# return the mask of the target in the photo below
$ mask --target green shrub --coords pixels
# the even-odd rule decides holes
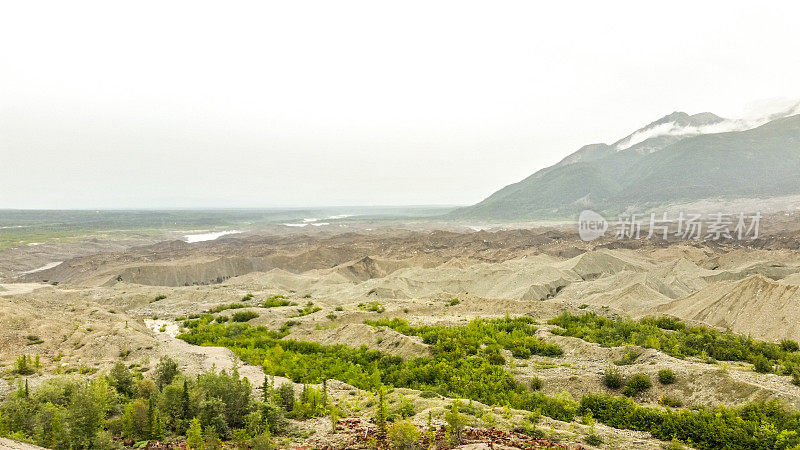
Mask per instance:
[[[420,433],[416,426],[411,422],[407,420],[396,421],[391,427],[389,427],[387,435],[390,447],[393,449],[404,450],[412,450],[416,448],[416,444],[420,437]]]
[[[784,339],[780,341],[780,348],[787,352],[796,352],[800,350],[800,344],[796,341],[788,339]]]
[[[603,384],[610,389],[619,389],[623,384],[623,378],[621,374],[618,369],[611,367],[605,370],[603,377]]]
[[[533,376],[530,382],[530,386],[532,390],[537,391],[541,390],[543,384],[541,379],[537,376]]]
[[[595,434],[589,434],[584,440],[586,444],[598,447],[604,443],[604,440],[599,436]]]
[[[773,373],[773,365],[767,358],[762,355],[756,355],[753,360],[754,370],[759,373]]]
[[[157,295],[157,296],[153,298],[150,302],[151,303],[153,303],[167,298],[167,296],[165,295]]]
[[[616,347],[630,345],[658,349],[676,358],[697,357],[707,362],[722,361],[743,361],[752,363],[757,371],[764,373],[774,372],[777,365],[781,366],[780,373],[791,374],[795,367],[800,367],[800,352],[795,350],[795,342],[789,341],[778,344],[755,340],[748,336],[726,332],[722,332],[710,327],[698,326],[689,327],[679,320],[671,317],[646,318],[638,322],[625,318],[608,318],[590,312],[579,315],[565,313],[547,322],[558,327],[553,332],[557,334],[579,338],[608,347]],[[635,361],[634,355],[629,353],[616,364],[626,364]]]
[[[621,366],[634,364],[635,362],[642,353],[638,350],[634,349],[630,349],[619,359],[614,361],[615,365]]]
[[[298,314],[294,317],[300,317],[315,313],[322,310],[322,308],[318,306],[315,306],[313,302],[309,301],[305,306],[305,307],[298,309]]]
[[[263,302],[259,305],[264,308],[280,307],[285,306],[289,306],[293,304],[285,297],[280,295],[276,295],[270,297]]]
[[[238,309],[245,308],[246,305],[239,303],[231,303],[217,306],[206,311],[207,314],[212,314],[221,312],[230,309]]]
[[[19,375],[30,375],[36,372],[30,357],[27,355],[19,355],[15,361],[12,372]]]
[[[659,398],[659,404],[670,407],[674,408],[678,408],[682,406],[683,405],[682,401],[674,397],[667,396],[663,396]]]
[[[259,317],[259,314],[252,311],[243,311],[234,313],[231,317],[232,322],[246,322],[255,318]]]
[[[636,373],[627,381],[623,394],[627,396],[632,397],[636,395],[649,389],[652,385],[648,375],[641,373]]]
[[[370,312],[382,313],[385,311],[385,307],[377,301],[366,303],[359,303],[357,308]]]
[[[420,392],[420,397],[423,398],[437,398],[441,396],[434,391],[430,390],[424,390]]]
[[[666,385],[674,383],[676,381],[676,377],[673,371],[669,368],[665,368],[658,371],[658,379],[660,383]]]

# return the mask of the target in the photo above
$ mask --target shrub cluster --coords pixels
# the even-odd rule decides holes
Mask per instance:
[[[779,344],[759,341],[747,336],[726,332],[722,332],[710,327],[700,326],[689,327],[679,320],[671,317],[646,318],[638,322],[625,318],[608,318],[590,312],[578,316],[567,312],[556,318],[552,319],[548,322],[561,328],[554,332],[566,336],[576,337],[605,346],[613,346],[636,345],[641,347],[657,349],[677,358],[690,357],[699,357],[705,360],[743,361],[752,363],[757,371],[765,373],[775,372],[790,375],[800,371],[800,355],[796,341],[785,340]]]
[[[434,348],[432,356],[404,359],[364,347],[353,348],[342,345],[324,345],[308,342],[281,339],[287,332],[272,331],[264,327],[237,323],[219,324],[202,317],[198,324],[178,337],[192,344],[223,346],[231,349],[247,363],[262,365],[268,374],[286,377],[296,382],[307,383],[318,383],[325,379],[337,379],[362,389],[373,391],[383,384],[435,392],[445,396],[471,399],[489,404],[504,405],[529,410],[540,409],[543,414],[563,420],[571,420],[577,405],[567,397],[552,398],[531,390],[519,382],[501,366],[490,363],[483,345],[526,348],[525,354],[530,355],[531,349],[538,354],[561,354],[558,346],[546,343],[530,336],[531,320],[526,318],[518,319],[477,320],[463,327],[412,327],[403,321],[389,321],[388,324],[407,334],[418,333]]]

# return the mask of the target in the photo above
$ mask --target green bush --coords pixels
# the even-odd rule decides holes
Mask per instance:
[[[673,371],[669,368],[665,368],[658,371],[658,379],[660,383],[666,385],[674,383],[676,381],[676,377]]]
[[[612,367],[606,369],[603,376],[603,384],[610,389],[619,389],[623,384],[623,378],[621,374],[618,369]]]
[[[259,314],[252,311],[243,311],[234,313],[231,317],[232,322],[247,322],[255,318],[259,317]]]
[[[533,376],[530,382],[530,386],[532,390],[537,391],[541,390],[543,384],[541,379],[537,376]]]
[[[36,373],[36,369],[34,367],[30,357],[27,355],[19,355],[15,361],[12,372],[19,375],[30,375]]]
[[[632,397],[651,388],[652,384],[650,380],[649,376],[643,373],[636,373],[627,381],[623,394],[627,396]]]
[[[683,405],[682,401],[674,397],[666,396],[662,396],[659,400],[659,404],[670,407],[674,408],[678,408],[682,406],[684,406]]]
[[[270,297],[263,302],[259,305],[264,308],[280,307],[285,306],[289,306],[293,304],[285,297],[280,295],[276,295]]]
[[[604,443],[604,441],[602,438],[595,434],[590,434],[584,440],[586,444],[598,447]]]
[[[393,449],[404,450],[412,450],[416,448],[416,444],[420,437],[420,433],[416,426],[411,422],[407,420],[396,421],[391,427],[389,427],[387,435],[390,447]]]
[[[800,350],[800,344],[796,341],[788,339],[784,339],[780,341],[780,348],[787,352],[796,352]]]
[[[753,360],[754,370],[759,373],[773,373],[773,365],[767,358],[762,355],[756,355]]]
[[[298,309],[298,314],[294,317],[300,317],[315,313],[322,310],[322,308],[318,306],[315,306],[313,302],[309,301],[305,306],[305,307]]]
[[[230,309],[238,309],[245,308],[246,305],[239,303],[232,303],[228,304],[220,305],[210,309],[205,313],[211,314],[218,313]]]
[[[377,301],[366,303],[359,303],[357,308],[370,312],[382,313],[385,311],[385,307]]]

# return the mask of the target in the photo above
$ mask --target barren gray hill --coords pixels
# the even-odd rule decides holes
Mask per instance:
[[[554,166],[540,170],[522,181],[505,187],[476,205],[455,210],[448,216],[454,219],[506,220],[526,220],[548,218],[571,218],[583,209],[593,209],[608,213],[616,213],[629,208],[645,209],[662,205],[714,198],[767,198],[800,194],[800,115],[782,116],[755,128],[738,131],[716,132],[737,125],[709,113],[695,114],[673,113],[646,126],[612,145],[594,144],[583,147]]]

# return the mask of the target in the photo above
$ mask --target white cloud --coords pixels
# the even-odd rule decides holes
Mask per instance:
[[[742,131],[755,128],[777,118],[800,114],[800,101],[784,99],[777,101],[772,99],[768,100],[751,102],[746,108],[747,116],[736,119],[725,119],[716,123],[699,126],[684,126],[674,122],[663,123],[638,131],[617,145],[617,151],[626,149],[653,137],[664,136],[690,136],[738,131]]]

